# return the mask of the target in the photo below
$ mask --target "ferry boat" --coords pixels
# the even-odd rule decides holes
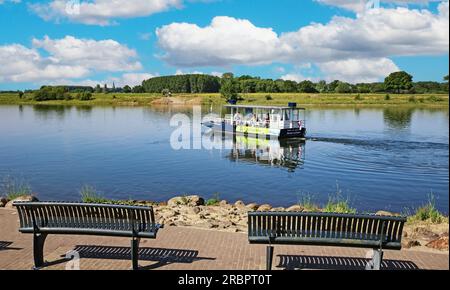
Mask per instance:
[[[306,127],[305,108],[299,108],[296,103],[289,103],[287,107],[265,106],[235,105],[233,104],[225,106],[227,113],[224,118],[221,117],[210,120],[204,124],[215,131],[260,138],[276,138],[280,139],[291,138],[297,138],[305,140],[306,136]]]

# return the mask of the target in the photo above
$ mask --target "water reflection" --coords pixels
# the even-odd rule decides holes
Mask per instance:
[[[410,127],[411,125],[411,121],[413,116],[414,110],[413,108],[386,108],[383,112],[384,120],[387,125],[391,128],[396,129],[406,129]]]
[[[259,139],[242,136],[236,136],[232,137],[228,137],[224,142],[232,142],[232,148],[226,156],[230,160],[236,162],[242,162],[255,164],[263,166],[282,168],[286,168],[289,172],[293,172],[304,164],[305,156],[305,142],[298,140],[291,140]]]
[[[71,111],[72,107],[73,106],[53,105],[35,105],[33,106],[33,110],[34,112],[36,117],[42,120],[50,120],[56,118],[60,120],[64,119],[66,114]]]

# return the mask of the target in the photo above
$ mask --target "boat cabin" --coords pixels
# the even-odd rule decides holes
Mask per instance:
[[[215,128],[225,131],[248,136],[259,136],[285,138],[306,138],[305,109],[297,107],[296,103],[290,103],[287,107],[266,106],[234,105],[226,105],[227,113],[221,121],[222,124],[216,124]]]

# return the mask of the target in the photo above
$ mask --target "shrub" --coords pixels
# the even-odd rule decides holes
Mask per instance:
[[[360,94],[356,94],[358,95],[354,97],[356,98],[353,98],[357,101],[359,101],[363,100],[363,99]]]
[[[270,95],[266,95],[265,97],[267,101],[273,100],[273,97]]]
[[[416,96],[410,96],[408,100],[408,102],[412,103],[416,103],[417,101],[415,97]]]
[[[169,89],[163,89],[162,91],[162,95],[165,97],[170,97],[172,94]]]
[[[82,92],[77,94],[76,98],[81,101],[88,101],[93,99],[92,96],[93,95],[89,92]]]
[[[23,196],[27,196],[32,194],[32,191],[30,186],[26,181],[22,179],[18,179],[10,176],[6,176],[3,180],[0,189],[0,195],[1,195],[5,196],[8,200],[12,200],[19,197]]]
[[[384,98],[384,100],[389,101],[391,99],[389,94],[386,94]]]
[[[440,102],[444,101],[444,99],[440,97],[432,96],[431,96],[427,98],[428,101],[433,102]]]
[[[207,200],[206,203],[207,206],[214,206],[220,203],[219,193],[215,193],[213,198]]]

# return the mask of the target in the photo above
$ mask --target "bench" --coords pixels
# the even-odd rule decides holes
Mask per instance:
[[[162,226],[156,223],[152,207],[99,204],[76,203],[64,202],[15,202],[13,205],[17,208],[20,225],[19,232],[27,234],[33,234],[33,244],[34,268],[37,269],[44,267],[44,245],[47,234],[79,235],[89,235],[119,237],[131,237],[131,257],[133,270],[138,269],[138,251],[141,238],[155,239],[158,231]]]
[[[250,244],[267,244],[267,270],[271,270],[273,257],[273,244],[311,245],[324,246],[354,247],[374,249],[372,260],[367,264],[366,269],[380,270],[383,256],[383,249],[396,250],[400,250],[403,227],[406,221],[406,217],[399,217],[353,214],[319,213],[291,212],[248,212],[248,238]]]

